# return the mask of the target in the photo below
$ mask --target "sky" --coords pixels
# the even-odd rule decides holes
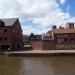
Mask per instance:
[[[0,0],[0,18],[19,18],[21,25],[21,26],[23,30],[23,34],[28,34],[32,33],[37,34],[41,34],[45,33],[52,28],[52,25],[62,26],[66,26],[64,25],[68,22],[75,22],[75,0]]]

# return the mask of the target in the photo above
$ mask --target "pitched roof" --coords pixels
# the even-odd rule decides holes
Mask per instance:
[[[58,34],[59,32],[59,34],[66,33],[75,33],[75,27],[74,29],[66,28],[64,29],[55,29],[53,30],[54,34]]]
[[[5,23],[5,26],[12,26],[15,22],[17,19],[18,18],[9,18],[7,19],[0,19],[2,21]]]

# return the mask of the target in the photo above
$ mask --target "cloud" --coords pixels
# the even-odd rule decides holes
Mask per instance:
[[[14,0],[16,1],[10,0],[0,0],[0,18],[5,18],[18,17],[20,20],[22,26],[23,32],[23,34],[28,34],[32,32],[37,33],[35,34],[40,33],[38,34],[46,32],[47,30],[51,29],[52,24],[53,25],[57,25],[57,26],[61,25],[63,26],[68,22],[75,22],[75,17],[72,17],[69,13],[69,11],[66,12],[62,11],[62,9],[58,6],[60,5],[56,3],[56,0],[22,0],[24,1],[20,0]],[[30,21],[33,22],[29,25],[26,25],[26,23],[23,23],[26,21]],[[61,0],[61,4],[63,4],[65,1],[66,0]],[[37,28],[34,27],[36,26]]]
[[[60,0],[61,5],[65,3],[67,1],[65,0]]]
[[[37,29],[31,26],[22,26],[23,32],[23,34],[25,34],[29,35],[31,33],[37,34],[41,34],[41,30],[39,29]],[[47,28],[43,29],[42,30],[42,34],[46,33],[48,30]]]

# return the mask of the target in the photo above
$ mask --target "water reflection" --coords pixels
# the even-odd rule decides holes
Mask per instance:
[[[63,57],[12,57],[4,56],[0,56],[0,75],[75,75],[75,57],[73,56],[71,56],[67,57],[69,56],[65,57],[67,56]]]

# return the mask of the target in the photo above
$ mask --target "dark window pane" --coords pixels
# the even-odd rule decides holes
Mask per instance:
[[[65,42],[67,42],[67,38],[65,38]]]
[[[0,39],[1,42],[3,40],[1,36]]]
[[[7,29],[5,29],[5,32],[7,32]]]
[[[5,41],[7,41],[7,37],[5,37]]]
[[[75,38],[71,38],[71,41],[75,40],[73,39]]]

